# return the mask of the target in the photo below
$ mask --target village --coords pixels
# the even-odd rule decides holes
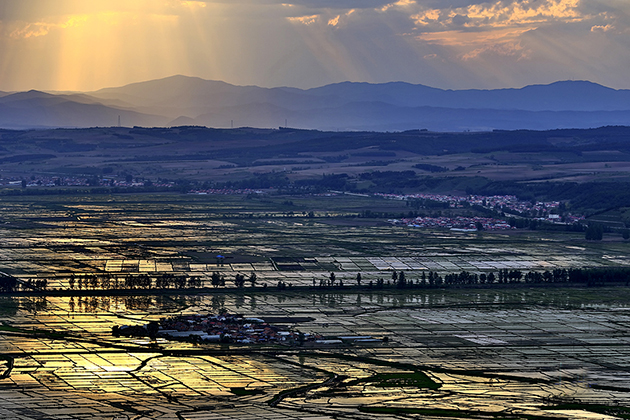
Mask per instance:
[[[32,176],[27,179],[20,177],[14,177],[0,178],[0,186],[5,187],[38,188],[71,187],[117,187],[134,188],[151,186],[155,187],[170,188],[176,186],[175,182],[162,180],[153,181],[141,179],[134,179],[128,176],[125,180],[119,180],[114,177],[102,176],[84,177],[86,176],[68,176],[64,177],[56,176]]]
[[[404,225],[412,227],[425,228],[447,228],[453,231],[468,231],[491,230],[508,230],[517,229],[504,220],[480,217],[465,217],[460,216],[456,217],[425,217],[394,219],[390,219],[389,222],[396,225]]]
[[[144,326],[139,325],[131,326],[125,325],[112,327],[112,335],[116,337],[148,337],[154,340],[160,338],[172,341],[179,341],[197,343],[217,343],[226,344],[231,343],[247,345],[254,344],[265,344],[325,346],[330,345],[382,343],[388,340],[365,336],[350,335],[335,337],[325,337],[321,334],[309,333],[303,333],[291,327],[285,326],[274,326],[260,318],[244,317],[238,314],[231,314],[227,312],[215,315],[184,315],[168,318],[162,318],[159,322],[153,321]]]
[[[515,216],[549,223],[570,225],[583,222],[585,217],[579,214],[573,214],[567,210],[565,203],[558,201],[532,201],[519,200],[515,195],[496,195],[492,196],[472,195],[460,196],[429,193],[399,194],[374,193],[370,196],[391,200],[400,200],[408,203],[421,202],[426,206],[441,205],[449,209],[463,209],[473,207],[481,208],[492,211],[507,218]],[[175,182],[159,179],[155,181],[134,178],[127,176],[125,180],[118,180],[113,177],[32,177],[28,180],[16,177],[0,178],[0,186],[28,188],[85,187],[144,188],[149,187],[170,189],[177,186]],[[390,223],[423,228],[444,228],[469,231],[480,230],[509,230],[515,228],[507,219],[477,216],[443,216],[438,214],[427,217],[389,219]],[[275,189],[223,188],[188,189],[188,194],[203,195],[256,195],[272,193]],[[369,197],[369,194],[354,194],[338,191],[329,191],[326,196],[346,194]]]
[[[519,200],[515,195],[501,195],[489,196],[471,195],[463,196],[432,194],[377,194],[373,195],[394,200],[404,200],[410,202],[414,200],[424,200],[435,203],[441,203],[451,209],[460,209],[475,206],[506,215],[513,215],[556,224],[572,224],[581,222],[585,220],[584,216],[568,212],[564,203],[557,201],[546,202],[533,200],[529,201]],[[502,230],[512,228],[505,220],[480,217],[422,217],[411,220],[404,219],[404,224],[420,227],[477,228],[482,227],[487,230]]]
[[[300,345],[307,343],[323,345],[330,344],[341,344],[345,341],[358,342],[382,341],[368,336],[354,337],[338,337],[327,339],[318,334],[300,332],[292,328],[275,326],[259,318],[250,318],[235,314],[223,313],[216,315],[185,315],[169,318],[164,318],[157,322],[152,322],[144,326],[113,326],[112,331],[113,336],[163,338],[168,340],[201,343],[273,344]]]

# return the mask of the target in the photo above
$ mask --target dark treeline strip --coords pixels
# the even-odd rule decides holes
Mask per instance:
[[[420,163],[414,165],[414,168],[429,172],[447,172],[449,168],[447,168],[440,166],[429,164],[424,164]]]
[[[526,272],[519,270],[502,269],[497,272],[472,273],[467,271],[442,275],[434,271],[424,272],[416,279],[408,278],[404,271],[393,272],[391,279],[380,278],[376,280],[363,281],[361,274],[357,274],[354,282],[344,284],[343,279],[331,272],[329,277],[313,282],[312,287],[320,289],[339,288],[350,286],[371,289],[395,288],[402,289],[423,289],[469,287],[480,285],[490,287],[494,285],[539,285],[570,284],[592,286],[618,285],[619,284],[630,285],[630,267],[604,267],[600,268],[576,268]],[[128,274],[124,276],[114,276],[110,274],[96,275],[70,276],[66,290],[47,290],[48,282],[44,279],[21,282],[11,275],[0,275],[0,293],[41,293],[45,294],[84,295],[96,294],[100,295],[137,293],[142,294],[149,292],[194,290],[200,291],[245,289],[247,282],[253,288],[257,286],[257,276],[253,272],[246,278],[244,274],[237,273],[232,280],[234,287],[226,287],[226,277],[215,271],[210,278],[211,289],[197,276],[189,276],[182,273],[144,274]],[[274,288],[282,290],[294,288],[292,284],[279,281]],[[265,282],[261,287],[264,291],[268,288]]]

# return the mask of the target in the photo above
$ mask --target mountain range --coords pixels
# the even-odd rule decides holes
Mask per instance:
[[[616,90],[586,81],[563,81],[545,85],[532,85],[517,89],[473,90],[446,90],[401,82],[377,84],[346,82],[309,89],[283,87],[265,88],[254,86],[237,86],[222,82],[184,76],[174,76],[90,92],[0,92],[0,128],[16,129],[72,127],[116,126],[119,120],[123,126],[171,126],[194,125],[222,128],[235,127],[271,127],[288,126],[294,128],[349,131],[398,131],[414,129],[427,129],[433,131],[471,131],[527,129],[587,128],[611,125],[630,125],[630,90]]]

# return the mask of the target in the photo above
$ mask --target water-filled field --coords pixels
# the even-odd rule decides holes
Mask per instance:
[[[366,283],[404,271],[409,280],[418,281],[425,273],[487,273],[508,270],[538,271],[579,267],[608,267],[628,264],[628,245],[621,240],[585,241],[582,234],[522,231],[469,233],[415,229],[357,216],[365,206],[391,212],[405,212],[404,204],[357,197],[291,197],[265,197],[150,194],[142,195],[88,195],[2,198],[0,270],[24,282],[47,281],[47,291],[0,296],[0,413],[11,419],[227,419],[516,418],[628,418],[630,403],[630,290],[626,288],[534,287],[525,284],[453,289],[367,289]],[[112,327],[143,325],[161,318],[189,314],[218,314],[226,311],[269,321],[282,332],[299,332],[321,336],[320,343],[289,341],[251,345],[228,343],[194,343],[157,338],[112,336]],[[156,280],[170,274],[199,279],[204,290],[159,290]],[[152,290],[104,287],[102,281],[116,282],[145,275],[152,280]],[[234,288],[233,277],[256,273],[256,287]],[[337,276],[335,287],[318,287],[332,272]],[[211,287],[214,272],[225,278],[225,286]],[[363,288],[354,287],[357,273],[362,274]],[[280,290],[278,281],[292,286]]]
[[[443,274],[462,271],[487,272],[503,269],[548,270],[576,267],[630,266],[629,247],[618,234],[601,242],[585,241],[583,233],[528,231],[468,233],[395,226],[382,219],[357,217],[364,208],[374,208],[394,214],[407,212],[404,202],[365,197],[288,197],[270,195],[256,196],[205,196],[185,194],[76,195],[66,196],[3,197],[0,211],[0,270],[22,279],[48,279],[49,289],[67,288],[70,275],[109,274],[116,277],[140,273],[178,273],[198,277],[204,286],[208,286],[212,272],[221,272],[229,282],[236,273],[257,274],[260,283],[273,285],[280,281],[297,285],[310,285],[333,272],[346,284],[351,283],[359,271],[367,281],[391,276],[392,271],[404,270],[411,280],[417,280],[423,272],[434,271]],[[226,257],[219,261],[217,255]]]
[[[0,393],[3,413],[9,418],[235,418],[289,419],[318,418],[441,418],[608,418],[613,418],[630,405],[630,333],[630,291],[624,288],[598,289],[560,289],[488,290],[351,293],[302,292],[246,293],[218,293],[213,295],[120,297],[3,298],[1,354],[5,357]],[[198,344],[111,336],[113,325],[142,325],[168,315],[220,313],[226,311],[264,319],[275,319],[281,328],[346,340],[330,344],[284,343],[277,345]],[[379,341],[352,342],[351,337],[373,337]]]

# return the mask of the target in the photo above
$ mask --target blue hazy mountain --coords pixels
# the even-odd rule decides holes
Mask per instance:
[[[0,98],[0,127],[13,129],[63,127],[80,127],[113,126],[117,124],[119,115],[122,122],[131,123],[135,125],[161,125],[168,121],[164,116],[146,115],[129,108],[109,106],[104,104],[104,101],[82,94],[54,94],[31,90],[32,91],[9,94]]]
[[[310,94],[326,96],[335,94],[350,102],[377,101],[402,106],[412,107],[425,106],[449,108],[518,110],[539,111],[595,111],[630,110],[630,90],[616,90],[586,81],[562,81],[546,85],[532,85],[517,89],[475,90],[445,90],[400,82],[380,84],[354,83],[349,82],[329,85],[308,90]]]
[[[630,90],[616,90],[586,81],[563,81],[545,85],[532,85],[517,89],[473,90],[447,90],[400,82],[376,84],[345,82],[309,89],[287,88],[263,88],[255,86],[236,86],[223,82],[183,76],[174,76],[94,92],[62,94],[33,91],[0,95],[0,127],[11,128],[40,127],[80,127],[116,125],[119,115],[123,125],[153,126],[200,125],[215,127],[245,126],[268,127],[288,126],[308,129],[393,131],[420,128],[441,131],[508,129],[586,128],[610,125],[630,125]]]

